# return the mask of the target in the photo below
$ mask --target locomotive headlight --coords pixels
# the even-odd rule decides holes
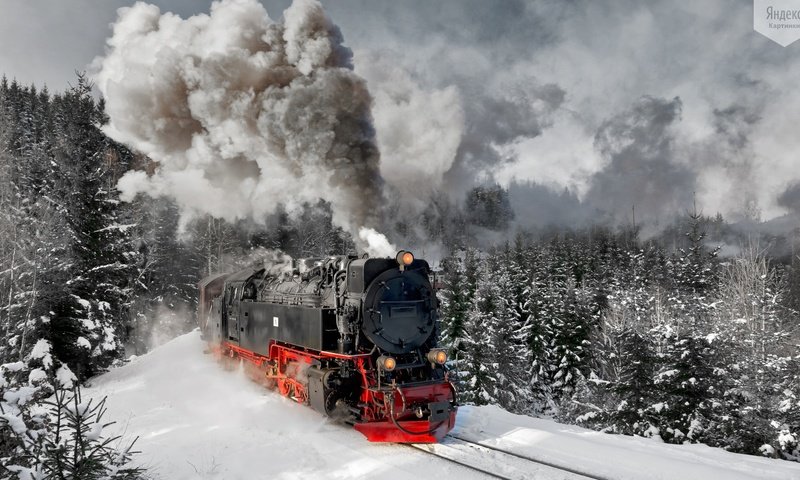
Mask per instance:
[[[443,365],[447,360],[447,354],[445,350],[439,349],[434,349],[427,354],[427,358],[431,363],[436,364]]]
[[[402,250],[397,253],[396,260],[399,265],[404,266],[408,266],[414,261],[414,257],[412,253],[407,251]]]
[[[393,371],[396,366],[396,361],[392,356],[382,355],[377,359],[377,363],[380,368],[385,371]]]

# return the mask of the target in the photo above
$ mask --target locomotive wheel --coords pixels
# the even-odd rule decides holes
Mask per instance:
[[[347,411],[344,401],[335,390],[327,393],[325,400],[325,406],[326,414],[333,419],[339,421],[345,421],[351,418],[350,412]]]

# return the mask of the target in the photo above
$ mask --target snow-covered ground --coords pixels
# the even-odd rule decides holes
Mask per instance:
[[[204,345],[196,332],[181,337],[94,380],[84,394],[95,397],[108,396],[108,417],[119,422],[113,427],[131,438],[138,435],[139,462],[148,467],[153,475],[163,479],[356,479],[376,477],[384,479],[443,478],[476,479],[483,475],[405,446],[368,443],[360,433],[329,421],[311,409],[293,403],[248,380],[242,372],[227,372],[203,353]],[[800,479],[800,464],[735,454],[699,445],[667,445],[651,439],[607,435],[546,420],[514,415],[495,407],[461,407],[454,435],[607,478],[632,479]],[[530,473],[538,479],[569,478],[564,475],[537,470]]]

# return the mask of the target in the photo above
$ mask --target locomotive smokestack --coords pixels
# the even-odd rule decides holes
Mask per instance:
[[[334,222],[353,233],[366,249],[389,241],[376,239],[383,184],[370,109],[372,101],[364,80],[352,71],[352,51],[344,45],[341,33],[316,0],[295,0],[280,22],[273,21],[257,0],[223,0],[212,5],[210,15],[199,15],[184,19],[143,2],[121,9],[104,58],[97,59],[97,84],[105,98],[110,122],[104,129],[109,136],[144,153],[159,164],[152,176],[140,171],[127,172],[118,183],[123,200],[131,200],[138,194],[173,198],[181,208],[183,224],[199,213],[229,220],[252,218],[259,223],[282,202],[289,211],[322,199],[332,204]],[[363,226],[372,232],[366,237],[358,235]]]

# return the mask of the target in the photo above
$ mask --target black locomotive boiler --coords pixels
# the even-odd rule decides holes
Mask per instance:
[[[350,422],[371,441],[404,442],[436,442],[453,428],[457,407],[455,390],[445,372],[446,352],[437,347],[438,321],[436,296],[430,280],[431,271],[427,261],[415,258],[411,252],[400,251],[395,258],[359,258],[350,256],[298,259],[290,264],[210,276],[199,282],[199,324],[204,337],[217,355],[243,359],[262,378],[275,385],[280,393],[325,414]]]

